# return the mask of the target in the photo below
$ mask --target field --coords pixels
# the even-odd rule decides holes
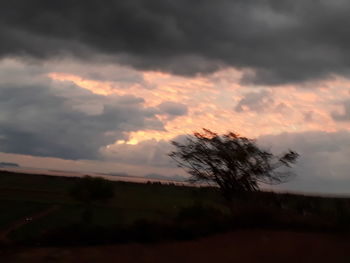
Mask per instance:
[[[2,212],[0,219],[0,231],[9,228],[11,224],[26,217],[33,217],[37,213],[47,210],[54,206],[58,207],[54,211],[14,230],[9,233],[8,238],[13,241],[20,241],[35,237],[51,229],[80,223],[84,206],[69,195],[69,191],[78,179],[40,175],[20,174],[2,172],[0,176],[0,208]],[[174,217],[181,208],[191,206],[195,204],[202,204],[220,206],[218,194],[211,189],[204,189],[155,184],[141,184],[121,182],[112,182],[115,188],[115,195],[110,201],[93,204],[93,225],[101,226],[130,225],[139,220],[163,220]]]
[[[0,253],[17,259],[12,262],[44,262],[58,253],[61,262],[77,262],[73,260],[77,253],[88,253],[82,248],[73,248],[82,245],[96,246],[104,244],[109,246],[95,247],[91,250],[97,258],[102,257],[98,261],[103,260],[104,251],[117,250],[123,255],[125,261],[131,260],[129,254],[135,243],[157,243],[142,248],[144,253],[153,255],[153,261],[143,261],[139,257],[138,262],[162,262],[163,253],[156,253],[157,247],[171,254],[178,248],[179,257],[186,255],[186,249],[192,249],[194,254],[201,258],[199,244],[210,247],[210,241],[216,250],[207,252],[210,257],[220,257],[216,254],[221,248],[227,255],[230,246],[242,246],[239,240],[245,240],[247,247],[249,242],[264,242],[258,246],[266,246],[266,253],[272,255],[274,250],[270,247],[280,238],[286,244],[279,244],[279,248],[287,254],[299,247],[296,243],[314,242],[310,249],[322,249],[327,246],[343,258],[350,259],[341,254],[342,249],[350,246],[348,239],[350,231],[350,199],[344,198],[315,197],[287,194],[280,194],[265,192],[258,193],[238,202],[235,213],[228,209],[216,188],[204,188],[157,184],[142,184],[122,182],[112,182],[115,193],[114,197],[106,201],[94,202],[90,207],[91,219],[88,223],[84,221],[85,204],[71,197],[70,190],[82,179],[49,176],[0,172],[0,238],[3,248]],[[220,242],[229,242],[224,250],[220,246]],[[52,246],[67,246],[62,250]],[[127,243],[131,245],[112,245],[117,243]],[[175,243],[180,240],[189,240],[185,243]]]

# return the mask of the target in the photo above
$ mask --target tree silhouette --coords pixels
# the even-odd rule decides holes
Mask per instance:
[[[197,132],[192,136],[187,136],[183,144],[172,140],[172,144],[176,147],[176,151],[171,152],[169,155],[171,157],[192,176],[190,181],[203,181],[212,182],[218,185],[224,198],[228,200],[248,192],[258,191],[261,183],[270,184],[279,184],[287,181],[292,177],[293,173],[282,167],[290,168],[291,164],[295,163],[299,155],[295,152],[290,150],[283,154],[276,156],[270,152],[259,148],[254,140],[244,137],[232,132],[223,135],[219,135],[207,129],[203,129],[203,132]]]
[[[109,181],[102,178],[88,176],[82,177],[84,178],[79,178],[77,183],[70,189],[70,195],[75,199],[83,203],[85,208],[82,214],[82,218],[84,222],[90,223],[92,219],[93,215],[92,210],[92,206],[94,202],[102,201],[106,201],[114,196],[114,187],[113,183]]]

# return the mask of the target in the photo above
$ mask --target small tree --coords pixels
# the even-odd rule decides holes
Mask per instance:
[[[293,174],[289,171],[280,169],[284,167],[290,168],[299,156],[296,152],[290,150],[286,153],[276,156],[270,152],[259,148],[254,140],[243,137],[231,132],[223,135],[219,135],[207,129],[203,129],[203,133],[197,132],[192,136],[187,136],[184,143],[181,143],[173,141],[172,143],[177,149],[169,154],[176,162],[190,174],[192,182],[201,181],[213,182],[218,185],[224,198],[229,201],[236,197],[248,192],[259,191],[260,183],[271,184],[277,184],[285,182],[289,180]]]
[[[114,196],[114,187],[113,183],[109,181],[102,178],[96,177],[86,176],[83,178],[79,178],[77,183],[70,189],[70,195],[77,200],[83,203],[85,207],[82,216],[84,222],[90,223],[93,216],[92,209],[92,203],[99,201],[106,201]]]

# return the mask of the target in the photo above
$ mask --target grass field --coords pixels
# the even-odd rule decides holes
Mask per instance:
[[[59,209],[46,216],[24,225],[9,234],[10,239],[15,241],[28,239],[39,235],[45,232],[56,228],[80,223],[82,216],[83,208],[82,204],[75,200],[69,195],[69,191],[76,182],[81,179],[73,178],[57,177],[41,175],[21,174],[2,172],[0,175],[0,209],[1,213],[0,220],[0,230],[10,226],[12,222],[47,209],[53,205],[59,205]],[[172,219],[182,208],[198,204],[202,204],[220,207],[220,197],[216,191],[212,189],[184,187],[171,185],[147,184],[141,184],[122,182],[110,182],[114,185],[115,191],[115,195],[112,199],[105,202],[98,202],[93,205],[93,211],[92,224],[105,227],[117,225],[130,225],[134,222],[142,219],[154,221]]]
[[[115,193],[113,198],[104,202],[95,202],[91,207],[92,217],[88,227],[101,227],[106,231],[119,227],[128,227],[138,222],[144,221],[165,224],[171,221],[173,225],[186,223],[179,228],[184,229],[198,225],[199,221],[209,220],[213,210],[201,210],[201,207],[209,207],[225,214],[229,213],[217,189],[155,184],[142,184],[122,182],[112,182]],[[84,204],[72,198],[69,193],[73,186],[81,179],[74,178],[0,172],[0,232],[10,228],[14,223],[18,224],[7,235],[7,239],[13,242],[20,242],[28,240],[34,240],[48,232],[67,227],[83,225]],[[270,226],[276,222],[282,221],[287,226],[299,225],[320,229],[324,227],[333,226],[349,228],[350,210],[350,199],[311,197],[286,194],[259,193],[250,197],[250,208],[245,210],[235,219],[237,224],[249,226],[266,224]],[[218,220],[214,218],[203,225],[209,227]],[[21,224],[20,221],[34,216],[35,219]],[[264,207],[263,211],[257,207]]]

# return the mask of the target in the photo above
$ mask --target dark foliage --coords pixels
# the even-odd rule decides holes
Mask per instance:
[[[86,223],[90,224],[93,218],[93,212],[92,208],[93,202],[102,201],[108,200],[114,196],[114,187],[113,183],[109,181],[99,177],[94,177],[86,176],[83,178],[78,180],[78,182],[72,187],[70,191],[70,195],[77,200],[84,203],[85,208],[82,214],[82,221]]]
[[[275,207],[270,207],[253,204],[249,206],[244,206],[238,215],[233,216],[213,207],[208,206],[196,205],[182,208],[176,216],[170,221],[161,221],[137,220],[133,224],[124,226],[116,225],[112,227],[100,226],[89,224],[78,224],[67,226],[50,231],[35,239],[22,241],[24,244],[59,245],[67,246],[68,245],[90,245],[105,244],[137,242],[142,243],[151,243],[178,240],[192,240],[220,233],[242,229],[259,229],[292,230],[296,231],[344,233],[349,231],[349,224],[340,224],[323,216],[302,214],[295,210],[282,210]]]
[[[114,184],[109,181],[102,178],[86,176],[81,179],[74,185],[70,191],[70,195],[76,199],[82,202],[88,202],[101,201],[109,199],[114,196]]]
[[[191,240],[209,235],[226,231],[231,229],[230,218],[219,210],[213,207],[199,206],[192,206],[181,209],[176,217],[169,221],[158,222],[147,220],[136,220],[133,224],[126,226],[103,227],[90,224],[77,224],[55,229],[46,233],[36,240],[26,240],[26,243],[39,243],[43,245],[88,245],[135,242],[148,243],[160,242],[170,240]]]

